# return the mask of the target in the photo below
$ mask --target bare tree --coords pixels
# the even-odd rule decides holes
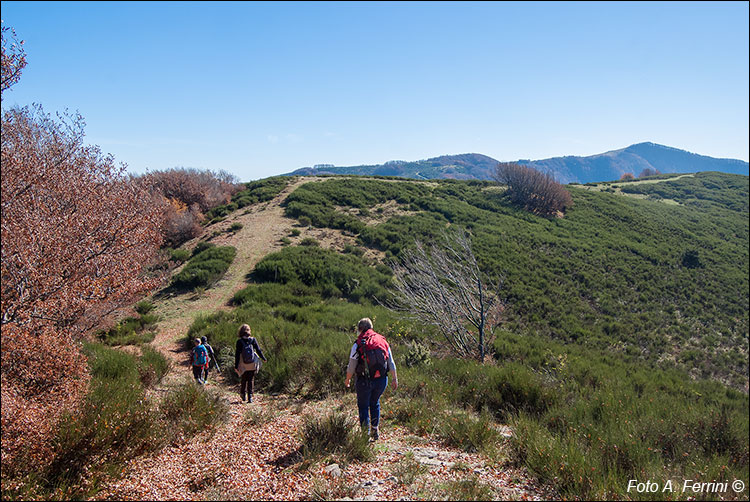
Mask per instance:
[[[565,187],[556,181],[551,174],[542,172],[530,167],[514,163],[498,163],[492,175],[494,180],[502,184],[506,184],[508,188],[507,193],[512,202],[536,214],[547,216],[556,215],[565,211],[568,207],[572,206],[572,197]]]
[[[646,168],[642,170],[643,171],[639,174],[639,178],[643,178],[647,177],[660,175],[661,173],[658,169],[652,168]]]
[[[443,334],[452,352],[459,357],[474,358],[483,361],[492,337],[493,331],[499,320],[505,304],[499,295],[502,285],[502,278],[495,288],[489,288],[489,278],[480,270],[471,246],[470,235],[464,230],[457,230],[449,233],[444,231],[442,246],[432,245],[429,251],[417,240],[414,251],[406,251],[401,263],[391,262],[394,273],[395,290],[393,298],[386,306],[392,310],[405,313],[410,317],[427,325],[434,325]]]

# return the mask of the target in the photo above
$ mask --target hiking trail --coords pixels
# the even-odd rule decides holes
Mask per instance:
[[[229,419],[211,432],[207,431],[153,454],[131,460],[118,478],[106,484],[95,496],[96,500],[294,500],[308,499],[377,500],[445,499],[445,483],[462,480],[490,485],[499,499],[544,500],[556,497],[537,485],[523,471],[493,462],[477,453],[467,453],[444,445],[433,439],[416,436],[404,428],[382,421],[380,441],[372,443],[377,458],[372,462],[354,462],[344,466],[327,461],[301,462],[298,431],[305,417],[337,409],[356,417],[356,397],[351,393],[318,401],[306,401],[283,395],[275,396],[255,392],[253,404],[240,401],[237,385],[230,385],[212,369],[206,387],[219,391],[229,407]],[[275,199],[235,211],[222,222],[207,227],[202,236],[185,244],[188,250],[207,235],[216,235],[211,241],[217,245],[233,245],[238,254],[222,279],[212,287],[200,293],[190,293],[154,298],[155,312],[160,318],[152,344],[172,362],[170,371],[152,392],[161,394],[193,377],[184,340],[190,326],[198,316],[229,309],[227,303],[235,293],[247,285],[245,276],[261,258],[283,247],[280,240],[288,236],[296,221],[284,216],[281,204],[289,193],[303,184],[321,180],[312,176],[293,180]],[[325,247],[340,247],[355,240],[335,230],[306,228],[292,241],[314,236]],[[409,486],[403,482],[406,468],[421,472]],[[398,392],[389,387],[383,396],[383,408],[387,411],[388,399]],[[242,223],[242,228],[236,232],[227,231],[233,223]],[[507,427],[500,430],[506,437],[511,434]]]

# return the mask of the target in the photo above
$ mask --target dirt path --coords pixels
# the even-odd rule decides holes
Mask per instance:
[[[101,500],[281,500],[321,499],[364,500],[445,499],[450,482],[466,480],[490,487],[499,499],[538,500],[555,498],[534,485],[526,474],[477,454],[469,454],[411,434],[405,429],[385,423],[381,425],[381,440],[373,444],[377,459],[373,462],[334,465],[330,459],[301,463],[299,431],[305,417],[337,409],[356,416],[356,399],[353,393],[318,401],[298,401],[287,396],[272,396],[256,393],[253,404],[243,403],[234,389],[212,374],[206,389],[220,394],[229,407],[229,420],[213,431],[199,434],[176,447],[169,447],[151,456],[132,459],[118,476],[102,488],[95,498]],[[308,237],[317,238],[324,247],[340,248],[355,239],[329,229],[301,229],[300,235],[291,238],[290,233],[295,222],[283,216],[281,204],[288,194],[302,184],[320,179],[303,177],[294,181],[273,200],[234,213],[225,220],[206,229],[206,235],[217,235],[210,241],[218,245],[233,245],[237,250],[236,257],[223,279],[200,295],[190,293],[154,299],[155,312],[161,318],[153,344],[173,362],[172,369],[153,392],[162,393],[191,377],[187,352],[182,342],[196,316],[230,308],[227,304],[234,294],[246,285],[245,276],[262,257],[282,247],[281,239],[288,236],[292,242]],[[227,231],[233,223],[241,223],[243,228],[233,233]],[[407,484],[408,471],[421,473]],[[384,395],[383,407],[387,407],[388,395]],[[191,248],[199,238],[185,246]]]
[[[477,453],[468,453],[447,447],[434,440],[413,435],[406,429],[388,424],[381,424],[381,440],[371,444],[377,458],[373,461],[339,464],[331,457],[304,462],[300,454],[299,431],[305,417],[343,409],[356,413],[356,400],[353,394],[328,399],[321,402],[299,401],[283,396],[257,395],[253,404],[242,403],[236,396],[230,398],[230,419],[212,435],[201,434],[176,447],[168,448],[153,456],[130,461],[122,476],[97,494],[96,500],[439,500],[466,498],[466,492],[454,492],[457,483],[474,485],[485,497],[490,489],[494,500],[550,500],[558,497],[536,485],[523,470],[512,468],[504,462],[492,461]]]
[[[289,233],[295,221],[283,215],[284,209],[280,205],[290,192],[302,184],[312,181],[312,178],[303,177],[289,184],[280,194],[271,201],[253,206],[245,211],[239,210],[233,213],[222,222],[209,226],[202,236],[185,244],[188,249],[208,235],[220,233],[210,241],[218,246],[231,245],[237,249],[237,255],[222,279],[212,287],[199,294],[191,292],[154,300],[155,307],[154,312],[161,320],[156,327],[157,334],[152,345],[166,355],[173,363],[173,369],[165,379],[168,384],[188,370],[188,354],[181,343],[190,326],[198,316],[229,309],[228,302],[235,293],[246,286],[245,276],[262,257],[281,248],[280,239]],[[227,230],[235,223],[240,223],[242,227],[239,231],[232,233]]]

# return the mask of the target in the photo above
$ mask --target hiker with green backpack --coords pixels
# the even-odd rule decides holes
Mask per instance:
[[[380,398],[388,383],[388,371],[392,377],[392,386],[394,390],[398,387],[397,373],[390,346],[383,336],[373,330],[372,321],[368,318],[362,318],[357,325],[358,337],[351,349],[345,384],[349,388],[352,376],[356,373],[357,377],[356,381],[357,401],[361,429],[369,428],[369,433],[372,440],[379,440],[380,404]]]
[[[244,324],[239,327],[235,351],[235,370],[240,378],[240,392],[241,400],[244,401],[247,392],[247,402],[252,404],[252,399],[255,375],[260,368],[260,360],[267,361],[260,348],[255,338],[251,336],[251,329],[248,324]]]
[[[208,366],[208,353],[205,346],[202,345],[200,338],[194,338],[194,346],[191,352],[191,363],[193,371],[193,375],[198,384],[204,385],[205,381],[203,378],[203,372]]]

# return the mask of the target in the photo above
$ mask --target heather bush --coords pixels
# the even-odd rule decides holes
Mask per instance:
[[[159,406],[160,411],[171,425],[170,434],[173,442],[193,435],[203,430],[212,428],[228,418],[228,406],[220,393],[206,389],[199,385],[190,378],[169,392]]]
[[[375,456],[369,446],[369,439],[366,431],[360,431],[358,426],[345,413],[333,411],[322,417],[307,416],[300,430],[301,452],[304,459],[313,459],[328,455],[340,457],[344,461],[371,461]]]
[[[171,286],[177,289],[186,290],[195,289],[199,287],[209,287],[221,278],[229,267],[233,260],[236,254],[236,248],[229,246],[223,246],[221,247],[208,247],[194,255],[181,271],[173,277]]]

